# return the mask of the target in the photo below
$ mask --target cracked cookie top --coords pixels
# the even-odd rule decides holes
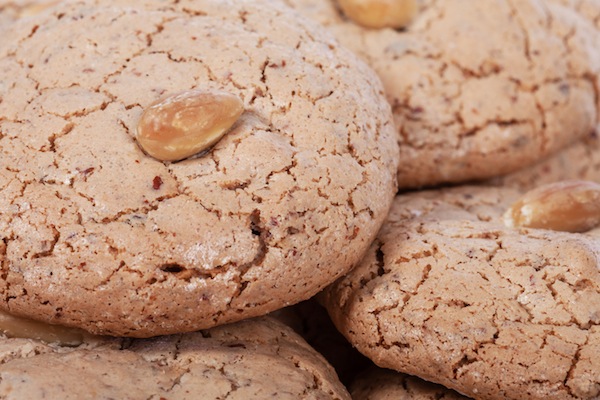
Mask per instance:
[[[259,399],[272,398],[293,400],[303,398],[349,400],[349,395],[337,378],[333,369],[324,359],[289,328],[270,318],[260,318],[203,331],[150,339],[116,339],[84,344],[74,348],[58,347],[31,340],[0,338],[0,396],[4,399],[46,398],[75,399],[79,398],[192,399]]]
[[[413,23],[404,31],[388,29],[376,30],[365,29],[346,21],[332,0],[286,0],[289,4],[329,27],[342,42],[362,56],[381,77],[394,113],[400,147],[399,186],[407,188],[488,178],[507,173],[532,164],[564,147],[592,131],[597,122],[598,74],[600,63],[597,53],[599,34],[591,19],[569,7],[544,0],[488,0],[475,2],[468,0],[433,0],[421,2],[421,9]]]
[[[503,224],[502,215],[521,196],[517,189],[467,186],[449,189],[406,194],[396,198],[388,219],[361,264],[350,273],[325,290],[323,299],[336,326],[357,348],[379,366],[418,376],[478,399],[548,400],[597,399],[600,393],[600,281],[598,229],[585,234],[577,234],[537,229],[510,229]]]
[[[94,333],[141,337],[195,330],[258,315],[309,298],[357,263],[384,221],[396,189],[397,150],[390,108],[375,73],[312,22],[304,20],[290,9],[273,1],[97,1],[65,1],[32,17],[18,19],[0,45],[0,307],[12,313],[66,326],[77,326]],[[133,137],[142,110],[161,97],[193,88],[224,90],[243,100],[245,111],[229,133],[206,154],[175,163],[157,161],[143,153]]]

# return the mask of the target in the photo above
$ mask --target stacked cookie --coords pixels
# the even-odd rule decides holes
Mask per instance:
[[[351,398],[327,360],[288,327],[264,315],[317,296],[338,330],[349,344],[384,370],[342,370],[354,398],[375,398],[594,399],[600,397],[600,293],[599,244],[594,228],[581,233],[516,226],[507,213],[524,193],[546,183],[569,179],[600,181],[597,144],[600,32],[596,26],[600,5],[584,1],[534,0],[431,0],[405,4],[401,28],[362,27],[346,1],[322,0],[184,0],[168,1],[66,0],[58,2],[0,2],[0,293],[0,309],[6,313],[0,365],[0,392],[4,397],[103,398]],[[600,194],[592,184],[559,189],[567,203],[541,196],[532,207],[555,201],[555,221],[573,205],[588,210]],[[58,376],[84,370],[89,383],[56,384]],[[292,324],[312,343],[319,343],[319,331],[296,319]],[[349,355],[341,364],[326,354],[339,371],[353,362]]]
[[[104,339],[90,340],[76,347],[63,347],[25,339],[4,339],[0,345],[0,353],[2,358],[0,392],[3,398],[27,399],[48,398],[58,399],[105,398],[120,398],[143,399],[151,398],[180,399],[239,399],[275,397],[287,399],[306,398],[339,399],[348,398],[346,390],[339,382],[334,371],[321,356],[287,326],[271,318],[258,318],[205,331],[146,339]]]
[[[600,181],[598,173],[597,116],[598,32],[594,22],[600,7],[590,2],[425,1],[411,25],[404,30],[371,30],[358,27],[329,2],[327,6],[301,0],[290,3],[319,19],[367,61],[381,77],[394,113],[400,146],[399,184],[403,189],[426,185],[440,187],[400,194],[375,242],[359,266],[325,290],[322,298],[335,324],[351,343],[381,367],[421,377],[477,399],[595,399],[600,397],[600,329],[600,278],[598,260],[600,249],[595,229],[600,213],[600,186],[584,182],[566,183],[540,188],[519,201],[520,196],[538,186],[568,179]],[[404,376],[378,372],[359,379],[352,394],[359,398],[442,396],[437,388],[431,387],[426,395],[411,389]],[[460,183],[495,178],[485,184],[440,188],[446,183]],[[532,222],[523,228],[514,220]],[[561,232],[564,226],[579,233]]]
[[[551,154],[589,133],[596,124],[598,58],[595,51],[598,43],[596,27],[574,9],[551,1],[468,1],[422,1],[417,15],[406,30],[365,29],[345,18],[333,1],[303,0],[286,0],[290,4],[328,26],[345,45],[352,49],[373,67],[383,81],[388,99],[393,109],[400,149],[399,180],[401,188],[410,188],[485,179],[523,168]]]
[[[4,42],[0,69],[3,75],[2,130],[2,225],[5,274],[3,308],[51,323],[80,327],[94,333],[142,337],[197,330],[266,313],[314,295],[358,262],[387,214],[396,186],[394,171],[398,157],[389,110],[376,77],[351,54],[309,23],[295,22],[296,13],[270,2],[243,1],[234,6],[214,1],[169,5],[159,1],[136,6],[127,2],[63,2],[39,15],[14,23]],[[245,109],[228,134],[205,154],[173,164],[147,155],[136,139],[142,112],[160,98],[191,90],[213,97],[216,89],[237,96]],[[183,119],[178,124],[196,123]]]
[[[140,338],[188,333],[192,351],[185,367],[219,379],[209,398],[273,395],[280,397],[348,398],[322,358],[312,353],[314,367],[307,367],[307,354],[288,348],[287,341],[268,353],[244,339],[247,325],[232,325],[240,343],[225,348],[229,361],[214,361],[209,375],[204,372],[206,352],[203,337],[214,337],[213,327],[256,317],[311,297],[356,265],[382,225],[396,190],[397,148],[390,109],[376,74],[321,29],[276,1],[185,1],[181,2],[65,1],[9,23],[0,46],[1,99],[0,104],[0,248],[2,275],[0,308],[12,315],[84,330],[93,334]],[[58,358],[50,354],[32,362],[53,364],[81,358],[81,368],[91,369],[97,360],[129,358],[142,379],[152,380],[169,355],[181,340],[169,337],[148,342],[149,353],[122,347],[124,356],[74,351]],[[166,375],[175,375],[148,394],[155,396],[203,398],[205,383],[190,383],[168,369]],[[21,376],[29,361],[6,362],[1,372],[6,394],[21,395],[8,376]],[[222,138],[212,147],[196,149],[194,156],[173,162],[189,144],[215,132]],[[278,367],[263,372],[261,378],[248,372],[253,354],[263,358],[262,367],[286,360],[288,373]],[[99,381],[98,396],[111,397],[115,376]],[[31,381],[48,380],[56,370],[47,368],[30,374]],[[246,361],[243,375],[228,373],[228,363],[237,365],[240,357]],[[296,343],[299,339],[277,325],[271,331]],[[162,124],[172,127],[168,137],[161,137]],[[175,159],[162,160],[161,147]],[[261,346],[271,343],[267,337],[257,339]]]

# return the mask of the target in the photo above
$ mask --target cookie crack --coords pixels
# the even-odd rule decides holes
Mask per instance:
[[[125,60],[125,63],[121,65],[121,67],[112,73],[105,76],[104,82],[96,89],[98,90],[103,84],[107,84],[108,80],[111,78],[119,75],[128,67],[132,60],[146,54],[153,45],[154,37],[159,34],[164,30],[164,26],[170,22],[179,18],[180,17],[174,16],[170,17],[164,17],[160,22],[154,25],[154,30],[145,34],[145,47],[141,48]],[[127,13],[122,13],[120,17],[127,15]],[[150,52],[151,54],[155,52]]]
[[[409,341],[402,341],[401,338],[395,338],[395,340],[388,342],[384,334],[384,330],[381,329],[383,324],[380,317],[380,313],[388,310],[382,309],[377,312],[372,313],[373,316],[377,321],[375,325],[378,339],[376,343],[369,343],[368,346],[372,348],[382,348],[386,350],[395,349],[401,352],[410,352],[412,347]],[[393,307],[390,307],[389,310],[393,309]]]
[[[67,135],[75,128],[75,124],[68,119],[65,120],[68,122],[59,133],[52,133],[48,138],[48,146],[44,146],[38,150],[45,151],[55,153],[54,162],[55,167],[57,163],[57,159],[59,155],[56,151],[56,141],[61,138]]]
[[[201,270],[197,268],[188,268],[179,263],[166,263],[158,266],[158,269],[175,277],[176,279],[189,282],[193,279],[200,279],[205,280],[214,279],[214,278],[228,269],[229,264],[222,266],[218,266],[209,270]]]
[[[96,112],[105,110],[115,99],[111,94],[106,92],[102,92],[95,88],[94,92],[100,94],[106,95],[109,99],[104,101],[100,104],[89,108],[85,108],[82,110],[78,110],[62,114],[55,112],[49,111],[45,111],[45,114],[55,116],[61,118],[70,123],[69,125],[73,125],[71,118],[82,118]],[[41,94],[46,91],[42,89]],[[68,133],[73,129],[69,129]],[[68,88],[76,86],[74,85]]]
[[[61,235],[54,225],[49,226],[52,230],[52,236],[53,236],[51,240],[44,240],[41,242],[42,250],[32,255],[30,259],[36,259],[40,258],[51,257],[53,254],[56,244],[59,242]]]
[[[363,275],[358,282],[360,289],[364,289],[370,282],[386,274],[385,263],[385,255],[382,248],[384,243],[378,239],[375,239],[374,243],[370,246],[376,247],[375,252],[375,258],[374,262],[369,269],[367,274]],[[343,309],[346,305],[345,303],[341,305]]]
[[[106,216],[99,220],[90,217],[90,221],[100,224],[109,224],[114,222],[121,221],[127,222],[126,217],[135,217],[139,215],[139,214],[146,215],[153,211],[156,211],[159,207],[161,203],[167,200],[175,198],[179,196],[179,194],[169,194],[162,196],[158,197],[148,204],[140,207],[134,208],[130,208],[122,210],[110,216]],[[92,202],[95,200],[80,193],[82,197],[86,198]]]
[[[208,76],[211,82],[219,82],[221,81],[212,70],[208,64],[201,58],[195,56],[183,57],[178,58],[173,55],[168,51],[159,51],[155,50],[149,53],[152,54],[165,54],[168,58],[170,60],[176,63],[187,63],[192,62],[196,63],[204,69]]]
[[[225,370],[225,366],[224,366],[219,369],[219,370],[224,377],[226,377],[229,382],[230,386],[229,390],[225,395],[223,399],[227,399],[231,397],[230,396],[234,395],[237,390],[241,388],[241,386],[235,381],[235,377],[231,377],[229,373]]]
[[[526,28],[526,25],[519,14],[517,8],[512,0],[509,0],[507,3],[511,9],[510,16],[512,18],[517,22],[521,31],[523,35],[523,43],[524,55],[528,61],[531,67],[532,62],[531,51],[531,45],[530,41],[529,32]]]
[[[10,270],[10,264],[7,255],[9,244],[15,238],[11,236],[9,237],[3,237],[0,241],[0,278],[5,286],[3,291],[4,293],[4,304],[8,304],[10,299],[15,297],[10,295],[12,291],[11,286],[11,282],[8,278],[11,273]]]
[[[576,377],[575,372],[576,369],[581,357],[581,353],[583,349],[587,346],[590,340],[591,334],[588,334],[584,343],[577,348],[576,352],[572,358],[570,367],[566,374],[565,378],[562,383],[563,386],[567,391],[574,399],[579,397],[574,393],[572,387],[571,389],[570,381]]]
[[[250,281],[245,280],[244,276],[252,267],[262,265],[268,253],[269,249],[268,241],[270,240],[271,234],[261,218],[261,212],[259,209],[255,209],[249,216],[249,226],[252,236],[258,240],[258,248],[254,258],[250,261],[239,266],[238,271],[239,269],[240,283],[237,292],[232,297],[230,304],[237,298],[241,297],[250,282]]]
[[[495,346],[500,334],[500,330],[495,320],[490,320],[491,324],[494,330],[493,334],[489,339],[476,341],[472,347],[463,349],[463,356],[452,365],[453,379],[460,380],[462,376],[469,367],[471,365],[482,361],[479,351],[487,345]]]

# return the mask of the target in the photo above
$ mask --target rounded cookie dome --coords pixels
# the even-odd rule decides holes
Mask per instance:
[[[270,1],[64,1],[41,14],[17,21],[0,46],[0,197],[1,308],[44,321],[80,327],[95,333],[140,337],[201,329],[258,315],[310,297],[357,264],[383,222],[395,193],[398,152],[390,110],[375,74],[324,32],[286,7]],[[177,163],[161,162],[144,154],[134,139],[137,123],[144,109],[161,97],[191,89],[223,90],[241,98],[245,111],[227,135],[206,153]]]

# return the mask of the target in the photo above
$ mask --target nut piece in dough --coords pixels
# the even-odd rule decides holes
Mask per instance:
[[[395,28],[402,28],[409,24],[417,12],[417,0],[337,0],[340,6],[346,16],[355,22],[367,28],[382,28],[386,27]]]
[[[527,193],[511,206],[504,215],[504,223],[509,227],[522,227],[544,229],[569,232],[584,232],[600,225],[600,185],[591,181],[562,181],[541,186]]]
[[[149,106],[143,113],[138,124],[137,133],[137,140],[141,147],[151,156],[161,161],[177,161],[191,156],[209,148],[222,138],[225,134],[235,123],[244,111],[243,103],[237,96],[223,91],[196,89],[179,93],[162,99]]]

